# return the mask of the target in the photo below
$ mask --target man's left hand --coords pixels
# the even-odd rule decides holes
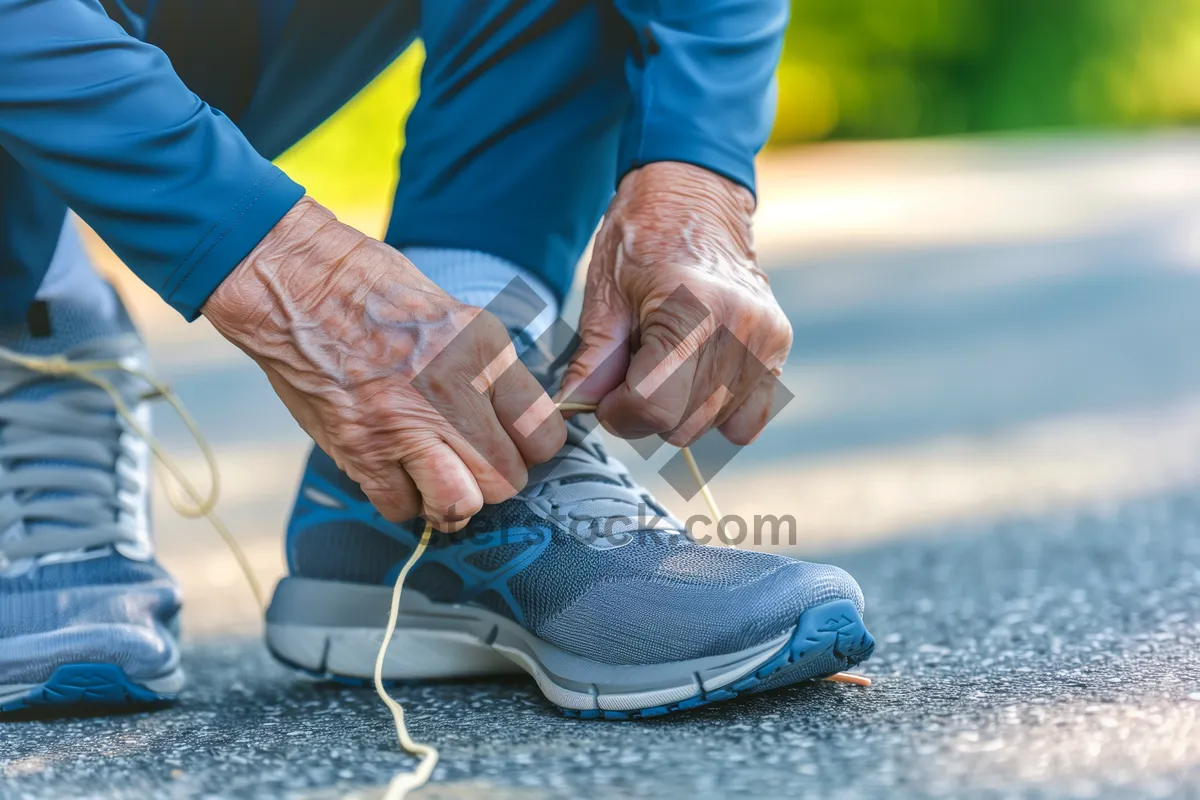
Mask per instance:
[[[684,163],[660,162],[641,167],[623,178],[598,234],[586,282],[580,332],[582,342],[566,374],[559,398],[598,405],[597,418],[613,433],[627,439],[659,434],[677,446],[689,445],[714,426],[734,444],[748,444],[762,431],[770,415],[775,383],[792,345],[792,329],[756,260],[752,240],[753,195],[742,186],[702,168]]]

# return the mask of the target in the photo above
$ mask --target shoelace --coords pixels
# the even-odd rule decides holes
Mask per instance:
[[[72,378],[88,383],[102,390],[109,396],[118,415],[147,446],[175,483],[164,482],[169,503],[176,512],[186,518],[206,518],[233,554],[261,611],[265,609],[264,594],[244,552],[231,532],[215,513],[220,491],[220,472],[215,456],[192,416],[170,388],[147,371],[116,359],[70,360],[62,356],[29,356],[0,347],[0,358],[27,370],[55,377]],[[202,495],[155,438],[137,420],[117,388],[103,373],[115,371],[124,372],[140,379],[153,388],[157,396],[166,400],[179,417],[200,449],[210,476],[208,493]],[[176,487],[182,490],[192,505],[188,505],[178,494]]]
[[[28,356],[0,347],[0,359],[41,374],[79,379],[108,393],[117,413],[145,443],[193,505],[187,505],[168,487],[167,495],[172,508],[183,517],[207,519],[232,553],[249,586],[260,609],[265,610],[264,594],[242,548],[215,512],[220,490],[219,469],[214,453],[193,418],[171,388],[146,371],[117,360],[90,360],[72,361],[60,356]],[[183,422],[201,451],[210,475],[208,494],[202,495],[154,437],[137,421],[117,389],[102,373],[113,371],[125,372],[143,380],[165,399]],[[400,748],[419,759],[415,770],[397,773],[388,783],[383,800],[404,800],[410,792],[427,784],[440,757],[436,747],[413,740],[406,727],[403,707],[388,692],[382,679],[385,658],[398,622],[400,600],[406,578],[430,543],[433,533],[432,524],[427,521],[420,539],[398,574],[392,593],[385,633],[374,664],[373,683],[375,691],[392,715]],[[684,447],[680,450],[715,521],[722,519],[714,498],[689,448]],[[842,671],[825,680],[864,686],[871,685],[870,678]],[[596,411],[595,405],[562,401],[556,407],[563,413]]]
[[[114,466],[120,459],[135,457],[122,436],[125,428],[113,413],[110,399],[94,387],[72,385],[44,395],[35,388],[32,394],[25,394],[41,376],[0,363],[0,460],[19,465],[11,471],[0,466],[0,531],[18,531],[18,537],[6,536],[0,543],[0,571],[14,562],[65,551],[120,544],[135,546],[142,544],[141,529],[131,521],[138,508],[125,491],[136,489],[132,476]]]

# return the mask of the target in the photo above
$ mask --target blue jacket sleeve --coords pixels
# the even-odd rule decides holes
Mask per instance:
[[[98,0],[0,0],[0,145],[79,214],[141,279],[188,318],[194,318],[209,295],[305,191],[254,150],[230,120],[191,93],[175,74],[166,56],[158,49],[132,37],[106,15]]]
[[[618,180],[630,170],[655,161],[681,161],[703,166],[755,191],[754,158],[767,139],[775,112],[774,74],[780,56],[789,10],[788,0],[616,0],[617,8],[635,32],[636,42],[626,64],[626,73],[634,103],[623,131],[619,153]]]

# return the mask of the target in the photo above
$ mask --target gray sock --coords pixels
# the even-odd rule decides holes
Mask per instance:
[[[515,334],[519,332],[524,343],[533,341],[552,325],[560,311],[558,300],[542,280],[531,272],[509,261],[487,253],[464,249],[421,247],[412,247],[404,249],[404,255],[441,288],[461,302],[480,307],[488,307]],[[525,285],[509,286],[517,278]],[[534,322],[525,324],[532,317]]]
[[[104,320],[115,320],[118,312],[118,302],[115,294],[107,282],[96,272],[83,244],[74,214],[68,213],[65,218],[51,263],[36,295],[36,299],[51,302],[64,302],[82,311],[92,311],[97,318]]]

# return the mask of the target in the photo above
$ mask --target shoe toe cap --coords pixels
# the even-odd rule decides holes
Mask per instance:
[[[179,610],[179,590],[167,580],[137,584],[66,587],[14,594],[0,599],[0,614],[7,624],[0,624],[0,685],[44,681],[59,665],[80,663],[111,664],[121,667],[132,680],[155,678],[172,671],[178,665],[179,653],[172,628]]]
[[[861,615],[866,607],[860,587],[846,571],[834,566],[784,559],[782,564],[758,578],[734,585],[644,579],[628,579],[596,585],[538,627],[537,635],[561,647],[607,664],[642,664],[679,661],[740,652],[776,639],[795,626],[803,611],[836,600],[851,600]]]

